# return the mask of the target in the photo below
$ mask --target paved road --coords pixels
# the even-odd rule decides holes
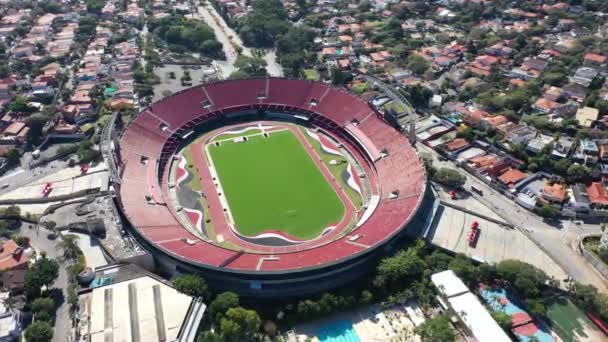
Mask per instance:
[[[591,225],[578,226],[564,222],[557,226],[549,225],[535,214],[528,211],[494,190],[467,172],[461,171],[467,178],[465,187],[468,188],[473,185],[483,190],[483,196],[478,196],[479,200],[523,231],[527,232],[529,237],[535,242],[543,247],[548,254],[571,276],[579,282],[596,286],[600,291],[608,293],[608,288],[606,282],[576,250],[576,244],[580,235],[589,232],[595,232],[599,231],[599,226]],[[434,157],[434,165],[458,168],[452,161],[441,161],[437,159],[438,154],[430,148],[418,143],[417,149]]]
[[[69,313],[69,306],[67,302],[67,297],[68,275],[66,269],[67,264],[60,264],[58,277],[53,285],[53,287],[62,289],[64,299],[56,313],[55,330],[53,337],[52,342],[65,342],[70,341],[70,335],[71,323]],[[46,252],[47,256],[52,259],[59,259],[59,252],[55,247],[57,240],[48,240],[46,235],[50,232],[43,228],[29,228],[30,224],[23,224],[20,231],[20,235],[26,236],[30,238],[30,242],[33,248],[39,253],[43,251]]]
[[[67,167],[69,162],[61,160],[56,160],[42,166],[29,170],[27,166],[22,166],[9,171],[0,178],[0,195],[9,192],[34,181],[54,173]],[[22,159],[22,165],[26,165],[27,161],[23,161],[27,158]]]

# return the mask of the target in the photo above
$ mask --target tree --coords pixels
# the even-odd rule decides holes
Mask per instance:
[[[99,0],[87,0],[86,2],[87,12],[95,14],[100,14],[102,9],[105,5],[105,1]]]
[[[506,280],[520,293],[526,298],[534,298],[539,296],[542,288],[548,278],[544,271],[541,270],[530,264],[517,260],[504,260],[497,264],[496,268],[499,276]]]
[[[175,288],[179,291],[190,296],[196,297],[200,297],[205,299],[209,298],[209,292],[207,284],[205,280],[201,277],[193,274],[183,275],[177,277],[174,281]]]
[[[2,156],[5,158],[6,158],[9,165],[15,165],[19,164],[20,160],[20,154],[15,148],[11,149]]]
[[[590,175],[590,171],[589,168],[583,165],[575,164],[573,164],[568,168],[567,173],[566,180],[570,183],[575,183],[584,182],[588,180]]]
[[[55,303],[52,298],[44,297],[40,297],[42,298],[36,298],[30,305],[30,307],[31,311],[37,314],[43,312],[48,314],[48,316],[52,316],[55,310]]]
[[[456,337],[453,329],[450,324],[449,318],[445,315],[441,315],[433,318],[426,321],[415,329],[415,331],[420,337],[423,342],[448,342],[455,341]]]
[[[223,342],[223,341],[222,337],[215,333],[211,331],[204,331],[199,334],[197,338],[197,342]]]
[[[58,275],[59,265],[55,260],[50,259],[45,255],[44,255],[34,263],[27,272],[25,277],[24,286],[27,295],[31,298],[38,297],[43,286],[48,287],[54,282]]]
[[[406,67],[414,73],[418,75],[423,75],[427,69],[429,69],[430,66],[428,62],[422,57],[418,55],[414,54],[413,54],[408,57]]]
[[[17,96],[9,106],[9,110],[12,111],[19,113],[32,113],[36,111],[35,107],[30,106],[26,98],[21,96]]]
[[[252,9],[249,13],[238,20],[238,31],[245,44],[256,47],[270,47],[274,45],[278,36],[288,31],[290,25],[287,19],[287,13],[281,0],[256,0],[252,2]]]
[[[267,75],[266,67],[267,65],[266,61],[262,58],[258,57],[251,57],[243,55],[239,55],[237,59],[234,64],[236,68],[245,73],[248,77],[252,77],[265,76]]]
[[[330,71],[330,75],[331,81],[333,85],[343,85],[348,82],[352,79],[352,75],[348,73],[344,72],[338,68],[332,68]]]
[[[79,162],[82,163],[87,163],[96,159],[100,154],[100,152],[94,149],[94,145],[91,141],[87,140],[83,140],[80,144],[77,151],[77,154],[79,158]]]
[[[231,308],[238,307],[239,305],[239,299],[238,295],[232,292],[223,292],[218,295],[211,303],[209,306],[209,315],[215,323],[219,323],[224,314]]]
[[[445,168],[441,168],[435,173],[434,180],[441,184],[451,187],[458,188],[462,187],[465,183],[466,177],[462,175],[457,171],[453,169],[443,167]]]
[[[555,218],[559,216],[560,211],[552,205],[548,204],[543,204],[540,208],[535,208],[535,212],[541,217],[550,219],[551,218]]]
[[[230,308],[225,315],[220,321],[220,326],[221,336],[227,341],[242,341],[254,335],[259,329],[261,322],[259,315],[254,311],[245,309],[241,307],[237,307],[235,308]]]
[[[61,241],[55,247],[62,252],[64,258],[71,260],[76,259],[82,252],[78,244],[79,236],[72,234],[67,234],[62,236]]]
[[[27,140],[30,145],[38,145],[42,141],[43,135],[43,129],[47,122],[48,122],[49,118],[44,115],[38,113],[36,114],[30,115],[26,121],[26,125],[30,128],[27,135]]]
[[[369,291],[367,290],[361,291],[360,302],[363,305],[368,305],[372,303],[374,298],[373,299],[373,294]]]
[[[53,334],[53,329],[49,323],[44,321],[35,321],[26,328],[25,333],[25,337],[28,342],[46,342],[51,341]]]
[[[403,281],[417,277],[422,273],[426,266],[424,261],[418,254],[418,249],[413,248],[398,251],[394,256],[382,259],[377,267],[376,276],[374,280],[374,285],[387,288],[395,288],[402,285]]]

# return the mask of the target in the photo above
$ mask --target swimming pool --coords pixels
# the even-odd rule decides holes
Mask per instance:
[[[340,321],[335,321],[322,326],[317,329],[317,336],[320,342],[361,342],[359,337],[353,329],[352,322],[345,320],[338,320]]]
[[[503,312],[510,315],[515,325],[512,331],[517,337],[520,342],[528,342],[534,337],[536,341],[545,342],[553,342],[555,341],[546,327],[539,322],[535,322],[520,305],[521,305],[516,297],[509,293],[503,288],[495,288],[484,286],[480,287],[480,294],[484,299],[494,310]]]

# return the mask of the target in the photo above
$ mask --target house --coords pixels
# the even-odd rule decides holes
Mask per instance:
[[[591,209],[591,204],[589,200],[586,188],[584,184],[573,184],[568,190],[568,200],[564,206],[564,210],[574,211],[574,214],[588,214]]]
[[[590,184],[586,187],[588,199],[591,204],[592,208],[608,208],[608,194],[605,187],[602,183],[598,182],[594,182]]]
[[[28,268],[30,259],[29,257],[30,253],[26,251],[23,247],[18,246],[13,240],[6,240],[1,243],[0,248],[0,270],[9,271],[20,270],[24,270]]]
[[[76,328],[83,340],[92,341],[101,341],[110,336],[117,341],[128,341],[132,340],[145,341],[193,341],[206,308],[201,298],[195,298],[177,291],[171,282],[166,281],[154,274],[146,271],[135,265],[122,263],[95,268],[93,283],[78,293],[79,310],[78,317],[81,317]],[[108,320],[112,320],[112,324],[107,324]],[[107,312],[113,313],[110,317]]]
[[[543,114],[548,114],[552,112],[555,109],[561,106],[561,104],[557,102],[550,100],[546,98],[542,97],[537,100],[532,106],[534,109]]]
[[[599,110],[595,108],[589,107],[583,107],[578,110],[575,117],[577,121],[578,121],[580,126],[585,127],[591,127],[594,122],[598,119],[599,114]]]
[[[540,134],[528,142],[526,146],[526,150],[530,151],[532,153],[536,154],[538,153],[544,148],[553,142],[554,138],[551,136],[546,135],[542,134]]]
[[[560,136],[558,140],[555,142],[553,151],[552,152],[552,156],[559,158],[566,158],[571,152],[573,148],[575,142],[574,139],[567,136]]]
[[[490,117],[490,113],[486,111],[479,109],[474,109],[474,110],[467,112],[465,116],[464,121],[467,125],[475,126],[479,125],[482,120],[488,117]]]
[[[572,158],[574,161],[586,164],[593,164],[598,162],[599,149],[597,145],[594,141],[586,139],[581,139],[579,145]]]
[[[505,116],[501,115],[491,117],[482,119],[481,123],[482,127],[489,128],[496,130],[498,126],[506,124],[509,121]]]
[[[506,140],[510,143],[515,143],[525,145],[531,140],[537,136],[538,132],[534,127],[528,126],[523,126],[513,131],[506,136]]]
[[[570,99],[574,100],[578,102],[582,102],[585,100],[588,91],[587,88],[577,83],[569,83],[569,84],[565,86],[562,88],[563,92],[563,95],[567,98],[565,99]]]
[[[503,172],[510,166],[508,161],[493,154],[486,155],[475,157],[468,160],[468,167],[475,169],[479,173],[483,175],[488,175],[496,177]]]
[[[566,194],[566,189],[564,184],[556,182],[553,183],[547,182],[541,192],[541,199],[551,204],[561,204],[565,202],[567,197]]]
[[[574,77],[570,77],[570,81],[576,83],[577,83],[585,87],[589,87],[594,78],[598,76],[598,71],[595,69],[588,67],[581,67],[576,70]]]
[[[508,188],[512,188],[519,182],[528,177],[528,175],[518,169],[510,168],[509,169],[500,175],[497,179],[499,183]]]
[[[551,86],[549,89],[544,92],[543,97],[544,98],[550,101],[554,101],[555,102],[559,101],[562,98],[563,92],[562,88]]]
[[[586,66],[593,67],[603,67],[608,61],[608,57],[599,54],[593,53],[586,53],[584,56],[584,63]]]
[[[443,149],[448,152],[455,152],[462,149],[469,147],[471,145],[466,139],[462,138],[457,138],[443,144]]]

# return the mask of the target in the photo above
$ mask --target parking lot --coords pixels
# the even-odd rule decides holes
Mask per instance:
[[[429,234],[429,239],[433,244],[456,253],[463,253],[474,259],[491,263],[495,263],[508,259],[516,259],[530,263],[543,270],[549,275],[561,280],[567,277],[565,272],[542,250],[519,230],[511,229],[480,216],[471,214],[448,206],[442,206],[438,211],[435,223]],[[473,198],[469,198],[451,201],[444,198],[444,200],[495,220],[505,222],[502,218]],[[475,244],[469,244],[468,234],[474,221],[479,223],[479,235]]]

